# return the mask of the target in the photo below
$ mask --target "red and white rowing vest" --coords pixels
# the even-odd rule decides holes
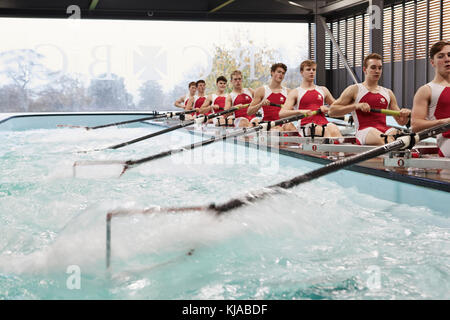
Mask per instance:
[[[190,97],[189,92],[186,96],[185,94],[184,100],[184,104],[186,107],[191,96]]]
[[[212,105],[218,105],[219,107],[219,109],[214,109],[213,112],[215,113],[223,111],[225,107],[225,104],[227,95],[222,95],[220,96],[216,94],[212,94]]]
[[[358,88],[358,93],[354,104],[361,103],[368,103],[371,108],[376,109],[388,109],[390,102],[390,98],[388,89],[378,86],[380,92],[374,93],[370,92],[362,83],[357,84]],[[352,114],[356,128],[356,130],[362,130],[366,128],[371,127],[375,128],[384,133],[391,128],[386,125],[386,115],[381,113],[364,112],[360,110],[356,110],[352,112]]]
[[[232,101],[232,106],[235,106],[241,104],[250,104],[252,101],[252,95],[249,89],[244,87],[243,92],[239,94],[235,92],[231,92],[230,94]],[[248,115],[247,112],[248,107],[247,107],[235,111],[235,118],[245,117],[249,120],[253,119],[256,115]]]
[[[287,95],[287,88],[283,86],[281,92],[277,93],[273,92],[268,85],[264,85],[265,94],[264,95],[264,99],[266,99],[275,104],[280,104],[280,105],[285,103]],[[272,121],[279,120],[279,113],[281,109],[280,107],[272,106],[264,106],[262,107],[263,117],[263,121]]]
[[[428,108],[428,113],[427,120],[437,120],[450,117],[450,87],[443,86],[429,81],[428,85],[432,91],[430,104]],[[440,134],[436,137],[441,156],[450,157],[450,131]]]
[[[206,96],[201,96],[195,95],[194,98],[194,106],[192,107],[196,108],[200,108],[202,106],[206,99]],[[197,117],[199,114],[200,113],[196,113]]]
[[[325,94],[321,87],[315,85],[315,89],[310,90],[306,90],[300,87],[296,88],[298,92],[298,97],[296,107],[297,110],[316,110],[320,108],[325,102]],[[312,122],[318,125],[324,125],[328,123],[327,119],[325,117],[323,113],[316,115],[312,116],[301,119],[301,127]]]

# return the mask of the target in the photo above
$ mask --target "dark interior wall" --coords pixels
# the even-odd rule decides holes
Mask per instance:
[[[428,51],[432,44],[441,39],[450,38],[450,0],[385,0],[383,32],[383,63],[384,67],[381,85],[393,90],[399,105],[403,107],[412,108],[414,95],[418,88],[434,78],[434,70],[428,60]],[[334,96],[339,96],[347,85],[351,84],[349,76],[343,77],[342,73],[348,73],[339,62],[340,57],[335,54],[333,48],[326,49],[332,55],[327,59],[339,61],[331,64],[327,71],[328,78],[326,82]],[[355,52],[355,47],[366,53],[361,47],[363,45],[367,46],[368,40],[364,31],[359,29],[346,31],[350,34],[359,33],[358,37],[359,41],[342,41],[339,37],[335,38],[344,53]],[[329,18],[328,22],[333,26],[340,24],[340,30],[335,31],[336,35],[343,32],[341,23],[364,15],[365,9],[360,12],[349,12],[348,17],[336,18]],[[363,82],[362,67],[350,59],[346,59],[353,68],[355,73]]]

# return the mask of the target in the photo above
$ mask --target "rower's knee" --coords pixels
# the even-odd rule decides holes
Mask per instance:
[[[244,119],[246,118],[242,119],[239,122],[238,127],[249,127],[250,125],[250,121],[249,123],[248,119]]]
[[[381,145],[385,144],[385,140],[384,139],[381,135],[382,134],[379,130],[372,128],[367,134],[365,141],[365,144],[368,145]]]
[[[286,123],[288,124],[284,124],[282,127],[282,130],[285,131],[297,131],[297,128],[291,123]]]
[[[339,129],[335,124],[330,123],[326,125],[325,132],[325,136],[330,137],[342,137],[342,135]]]

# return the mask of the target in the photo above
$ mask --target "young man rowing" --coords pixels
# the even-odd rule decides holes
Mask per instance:
[[[287,70],[287,66],[282,63],[276,63],[271,66],[271,80],[269,84],[260,87],[256,89],[253,100],[247,111],[248,115],[255,115],[262,107],[263,115],[263,121],[272,121],[279,120],[280,107],[270,105],[271,103],[281,105],[285,103],[290,90],[282,85]],[[278,126],[271,129],[272,130],[290,130],[295,131],[296,129],[291,124],[287,124],[282,127]]]
[[[450,122],[450,41],[439,41],[432,46],[429,53],[431,64],[435,70],[435,76],[433,80],[419,88],[414,98],[411,122],[412,130],[416,132],[438,125]],[[450,158],[450,131],[437,136],[437,143],[440,156]]]
[[[242,72],[236,69],[231,75],[231,81],[233,88],[232,92],[226,97],[225,111],[233,107],[240,107],[243,105],[249,104],[252,102],[254,93],[253,89],[249,88],[242,88]],[[255,124],[258,123],[258,119],[253,115],[246,114],[248,107],[247,107],[234,111],[234,127],[251,127]]]
[[[208,115],[212,113],[215,113],[223,111],[225,107],[225,103],[227,95],[226,92],[227,83],[227,79],[223,76],[219,76],[216,80],[216,85],[217,89],[215,93],[208,95],[200,108],[200,113],[203,114]]]
[[[382,72],[382,58],[379,54],[373,53],[365,57],[363,64],[363,71],[365,75],[365,82],[352,85],[346,88],[339,98],[330,106],[329,116],[342,116],[351,112],[356,126],[356,137],[358,142],[363,145],[382,145],[395,140],[394,135],[400,131],[386,125],[386,114],[371,112],[371,109],[389,109],[399,111],[400,115],[393,117],[399,125],[403,125],[407,124],[410,114],[410,110],[405,108],[400,109],[395,96],[391,90],[378,85]]]
[[[206,92],[206,84],[204,80],[198,80],[196,83],[197,90],[197,94],[191,99],[188,101],[187,105],[186,110],[190,110],[194,109],[196,110],[196,114],[198,117],[200,109],[206,99],[205,90]]]
[[[315,85],[316,68],[317,64],[311,60],[306,60],[301,63],[300,68],[300,73],[302,77],[302,81],[300,86],[290,91],[286,101],[279,114],[280,118],[283,118],[295,115],[302,114],[309,115],[300,122],[299,134],[302,136],[307,136],[311,135],[313,127],[315,136],[334,137],[340,137],[342,136],[336,125],[329,123],[324,114],[328,112],[329,108],[324,103],[330,104],[334,102],[334,98],[326,87]],[[310,116],[312,111],[319,109],[323,112],[318,115]]]
[[[190,82],[188,86],[188,93],[184,96],[181,97],[175,101],[174,105],[179,108],[185,109],[190,99],[193,99],[197,90],[197,87],[196,82]]]

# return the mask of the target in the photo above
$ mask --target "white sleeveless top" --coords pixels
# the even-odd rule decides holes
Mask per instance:
[[[427,120],[437,120],[435,114],[438,109],[442,112],[443,109],[445,114],[450,115],[450,97],[448,91],[443,97],[443,93],[448,87],[444,86],[431,82],[425,84],[430,87],[431,91],[431,98],[430,103],[428,107]],[[446,158],[450,158],[450,139],[445,137],[441,134],[436,136],[437,145]],[[440,101],[441,97],[443,99]]]
[[[264,98],[265,99],[266,99],[274,92],[270,89],[269,85],[264,85],[263,87],[265,91]],[[282,86],[282,89],[280,93],[286,97],[287,97],[288,93],[286,92],[288,91],[286,87]]]
[[[355,100],[355,104],[360,102],[360,101],[366,94],[370,92],[362,83],[359,83],[357,84],[358,88],[358,92],[357,96]],[[380,91],[376,93],[380,94],[386,99],[388,107],[390,104],[390,97],[388,89],[384,88],[386,87],[378,86],[380,89]]]

